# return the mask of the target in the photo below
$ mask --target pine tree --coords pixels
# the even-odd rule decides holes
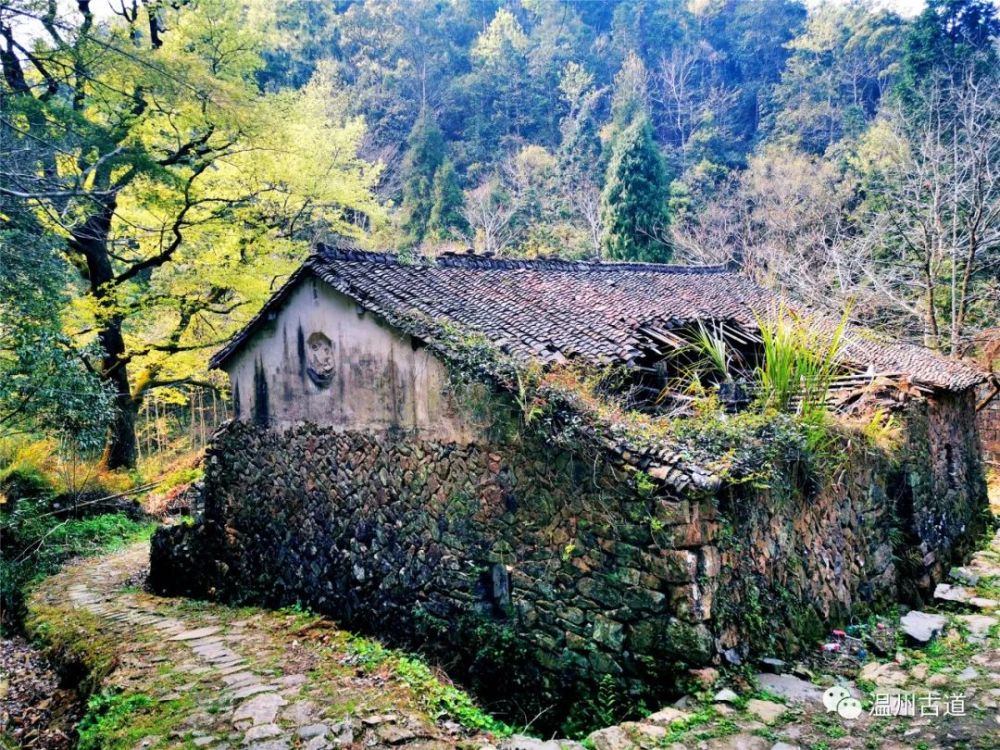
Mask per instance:
[[[444,139],[432,111],[425,107],[421,111],[409,135],[407,152],[403,164],[403,195],[402,208],[403,222],[402,227],[407,245],[417,245],[424,239],[433,205],[433,188],[434,176],[444,160],[445,150]]]
[[[614,144],[601,199],[601,214],[604,231],[602,242],[605,253],[611,258],[655,262],[668,262],[673,252],[661,237],[669,221],[667,203],[669,180],[660,154],[654,142],[648,118],[640,115],[619,134]]]
[[[469,225],[462,211],[464,200],[453,162],[449,159],[445,159],[434,175],[432,196],[433,202],[426,232],[436,239],[455,239],[468,233]]]

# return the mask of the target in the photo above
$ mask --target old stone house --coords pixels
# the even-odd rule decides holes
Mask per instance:
[[[722,382],[734,393],[711,418],[683,417],[686,395],[662,396],[682,372],[695,325],[723,331],[730,349],[752,363],[760,356],[760,317],[779,300],[728,268],[502,259],[459,254],[405,261],[394,256],[321,247],[212,361],[230,377],[236,418],[217,433],[207,459],[199,524],[165,530],[153,541],[153,585],[228,599],[308,604],[352,626],[434,652],[482,692],[514,696],[527,705],[577,698],[607,680],[635,694],[669,692],[679,671],[689,666],[811,647],[825,628],[899,599],[924,597],[979,530],[987,498],[974,409],[982,374],[971,366],[850,329],[831,401],[840,412],[861,411],[867,399],[895,415],[896,448],[882,450],[859,430],[836,432],[836,460],[819,467],[791,416],[739,419],[741,387]],[[612,368],[618,374],[585,389],[589,376]]]

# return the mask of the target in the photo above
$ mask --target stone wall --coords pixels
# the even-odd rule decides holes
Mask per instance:
[[[910,408],[906,460],[901,464],[853,436],[845,463],[822,485],[791,449],[765,488],[754,482],[728,485],[715,495],[677,495],[596,452],[556,450],[542,435],[518,434],[465,444],[434,440],[406,431],[360,432],[304,424],[278,432],[247,423],[232,422],[218,434],[207,458],[202,524],[163,531],[154,540],[151,580],[161,590],[206,594],[231,601],[302,602],[357,628],[430,652],[488,699],[514,699],[522,711],[559,702],[569,705],[609,679],[634,697],[670,691],[677,675],[689,666],[811,646],[825,625],[895,599],[903,583],[915,597],[975,531],[985,494],[975,437],[959,439],[969,399],[957,398]]]
[[[1000,470],[1000,395],[996,395],[978,414],[978,422],[985,458],[993,464],[995,470]],[[986,385],[981,388],[979,396],[985,400],[993,390],[991,385]]]
[[[954,557],[969,552],[985,526],[988,508],[983,451],[976,418],[976,394],[971,390],[961,394],[942,393],[937,398],[913,403],[909,409],[905,455],[906,477],[897,491],[900,517],[902,521],[916,585],[925,593],[946,576]]]
[[[976,428],[974,393],[940,393],[932,400],[913,400],[897,418],[903,444],[890,454],[877,449],[859,435],[846,437],[846,452],[825,486],[810,489],[810,479],[792,465],[783,466],[780,480],[765,488],[732,488],[719,496],[718,508],[733,541],[724,545],[719,591],[726,604],[718,616],[719,648],[732,648],[749,640],[779,650],[813,646],[831,623],[844,622],[899,601],[916,606],[932,595],[935,584],[945,578],[952,564],[970,551],[986,525],[986,489],[980,443]]]

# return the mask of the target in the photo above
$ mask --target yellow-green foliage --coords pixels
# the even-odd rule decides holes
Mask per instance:
[[[0,507],[24,497],[41,497],[59,495],[71,495],[84,492],[111,495],[126,491],[134,485],[136,479],[127,473],[107,471],[97,460],[84,460],[52,438],[36,439],[19,437],[0,440]]]

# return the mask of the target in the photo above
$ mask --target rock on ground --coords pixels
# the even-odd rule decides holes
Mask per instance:
[[[763,673],[756,676],[762,689],[794,703],[809,704],[822,704],[823,689],[807,681],[789,674],[779,674]]]
[[[928,643],[942,633],[947,623],[946,616],[926,613],[918,611],[910,611],[900,619],[900,629],[910,638],[919,643]]]

